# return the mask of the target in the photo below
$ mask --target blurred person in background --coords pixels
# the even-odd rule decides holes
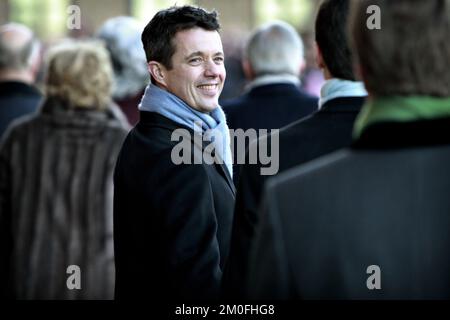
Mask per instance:
[[[112,299],[114,291],[113,213],[113,190],[112,177],[117,155],[128,130],[124,124],[111,109],[112,68],[107,51],[101,43],[70,41],[64,41],[51,49],[48,53],[46,76],[45,99],[39,112],[16,121],[7,131],[0,145],[0,271],[3,295],[10,298],[23,299]],[[66,271],[70,265],[79,266],[81,273],[81,290],[69,290],[66,282],[69,276]]]
[[[11,23],[0,26],[0,138],[13,120],[26,114],[33,113],[37,110],[42,98],[41,94],[33,84],[36,78],[40,63],[40,44],[30,29],[23,25],[15,23]]]
[[[450,66],[450,0],[353,0],[349,31],[357,57],[356,70],[360,70],[369,95],[356,121],[354,128],[354,141],[351,148],[327,156],[291,170],[269,180],[264,197],[261,223],[257,228],[250,260],[249,280],[244,285],[248,290],[248,297],[260,299],[428,299],[450,299],[450,293],[450,200]],[[367,29],[368,9],[375,6],[380,10],[380,29]]]
[[[126,116],[131,125],[135,125],[139,119],[139,112],[137,106],[149,81],[145,54],[142,48],[141,35],[143,27],[135,18],[123,16],[108,19],[100,28],[97,33],[97,37],[105,41],[108,50],[110,54],[113,66],[115,82],[112,95],[114,99]]]
[[[273,129],[282,127],[317,110],[317,99],[299,90],[300,82],[299,77],[304,66],[303,45],[301,38],[292,26],[282,21],[277,21],[263,25],[254,31],[247,43],[243,63],[243,69],[248,80],[247,91],[244,95],[233,100],[224,101],[222,105],[227,116],[228,125],[232,129]]]
[[[258,133],[258,129],[278,129],[294,121],[313,113],[318,108],[318,99],[306,93],[300,89],[300,79],[301,71],[304,66],[304,56],[302,40],[294,28],[287,23],[280,21],[274,21],[261,26],[254,31],[247,43],[243,63],[243,67],[246,77],[250,82],[247,86],[247,93],[235,99],[223,102],[223,106],[230,129],[254,129]],[[238,184],[239,166],[234,167],[234,182]],[[239,157],[237,153],[239,149],[235,142],[234,161],[235,165]]]

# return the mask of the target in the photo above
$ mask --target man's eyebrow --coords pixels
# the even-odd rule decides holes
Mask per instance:
[[[195,51],[197,52],[194,52],[187,56],[185,59],[188,60],[194,57],[199,56],[203,56],[204,54],[204,53],[200,51]],[[224,56],[224,53],[220,51],[216,53],[215,52],[214,56]]]
[[[204,54],[200,51],[197,51],[192,53],[186,57],[186,60],[188,60],[193,57],[197,56],[201,56]]]

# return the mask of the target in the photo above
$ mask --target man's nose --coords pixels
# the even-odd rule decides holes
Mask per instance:
[[[215,77],[219,76],[222,65],[220,65],[216,64],[213,60],[209,60],[206,62],[205,69],[205,76],[210,77]]]

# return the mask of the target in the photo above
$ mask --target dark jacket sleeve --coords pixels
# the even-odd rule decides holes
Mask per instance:
[[[164,178],[164,182],[158,192],[157,198],[162,207],[164,214],[164,221],[163,226],[166,230],[167,240],[166,238],[168,257],[168,274],[173,275],[170,279],[169,287],[175,291],[177,296],[186,299],[210,299],[218,297],[222,272],[219,267],[220,259],[219,245],[216,235],[218,226],[214,207],[212,190],[207,173],[201,165],[180,165],[172,167]]]

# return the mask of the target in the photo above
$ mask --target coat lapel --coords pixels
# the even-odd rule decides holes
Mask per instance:
[[[236,196],[236,189],[232,179],[225,165],[223,160],[216,154],[218,153],[214,153],[215,164],[214,164],[217,170],[223,177],[226,181],[231,190],[234,197]],[[189,138],[190,138],[195,148],[196,147],[201,148],[203,155],[203,152],[206,146],[208,146],[209,142],[207,141],[203,141],[201,137],[197,139],[193,138],[193,136],[199,133],[194,133],[194,131],[190,130],[189,129],[190,134]],[[201,140],[201,144],[199,143]]]
[[[218,168],[219,173],[225,178],[233,194],[233,196],[236,196],[236,191],[235,186],[229,173],[228,170],[222,160],[221,162],[216,162],[215,166]],[[216,154],[216,159],[218,158]]]

